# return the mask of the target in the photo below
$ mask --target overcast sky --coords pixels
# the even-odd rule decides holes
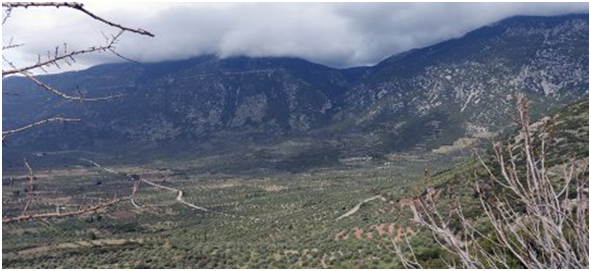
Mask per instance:
[[[182,59],[207,54],[213,54],[223,57],[240,55],[255,56],[292,56],[335,67],[346,67],[374,64],[391,55],[417,47],[422,47],[452,38],[459,37],[471,30],[514,15],[554,15],[588,12],[589,3],[243,3],[221,4],[193,3],[130,3],[112,4],[89,3],[85,7],[105,18],[130,27],[147,29],[157,36],[152,38],[126,33],[118,45],[118,52],[128,57],[146,62]],[[67,42],[69,49],[80,49],[105,43],[101,33],[110,34],[118,32],[74,10],[48,8],[15,9],[2,29],[3,45],[13,38],[13,43],[24,43],[23,47],[2,52],[6,56],[18,64],[35,62],[38,54],[45,55],[47,51]],[[78,64],[73,68],[82,68],[96,64],[120,60],[107,53],[101,53],[78,59]]]

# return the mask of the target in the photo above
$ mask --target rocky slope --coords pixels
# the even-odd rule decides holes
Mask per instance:
[[[19,93],[19,96],[3,95],[3,125],[5,130],[51,116],[80,117],[83,123],[51,124],[10,137],[5,143],[5,150],[49,151],[75,149],[121,150],[131,146],[140,148],[179,144],[196,145],[213,140],[232,142],[243,140],[262,143],[290,138],[309,137],[337,141],[339,146],[349,149],[405,150],[418,147],[431,148],[450,143],[459,138],[489,136],[508,123],[505,111],[513,104],[512,93],[525,92],[540,111],[533,113],[543,114],[588,95],[588,14],[553,17],[515,17],[473,31],[460,38],[393,56],[373,67],[336,69],[293,58],[252,58],[240,57],[224,59],[208,56],[181,61],[141,64],[130,63],[101,65],[82,71],[41,77],[49,84],[74,95],[80,91],[86,98],[121,93],[122,97],[110,101],[79,103],[60,99],[35,87],[22,78],[13,77],[3,79],[3,92]]]

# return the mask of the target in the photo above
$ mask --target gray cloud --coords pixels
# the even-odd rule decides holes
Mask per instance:
[[[555,15],[578,12],[588,12],[588,3],[295,3],[246,3],[224,4],[187,3],[179,4],[154,4],[150,3],[118,6],[94,6],[96,12],[107,18],[126,25],[145,28],[157,35],[154,39],[126,33],[118,47],[118,51],[127,56],[146,62],[180,59],[206,54],[213,54],[223,57],[240,55],[255,56],[288,56],[305,58],[311,61],[337,67],[344,67],[373,64],[391,55],[414,48],[425,46],[448,39],[458,37],[475,28],[515,15]],[[72,10],[39,9],[16,10],[12,18],[3,28],[3,43],[13,35],[16,43],[26,43],[23,47],[5,53],[20,63],[35,60],[38,53],[44,54],[46,50],[67,41],[70,48],[82,48],[104,42],[100,31],[109,34],[115,31]],[[98,63],[119,61],[111,55],[104,53],[82,58],[76,68]]]

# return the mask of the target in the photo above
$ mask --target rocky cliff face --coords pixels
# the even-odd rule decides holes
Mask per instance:
[[[513,93],[526,92],[534,103],[533,108],[543,108],[538,114],[561,107],[588,95],[588,16],[581,16],[543,17],[515,17],[471,32],[459,39],[452,40],[392,57],[373,67],[348,93],[344,109],[337,114],[337,118],[345,120],[357,115],[364,116],[356,119],[356,125],[371,127],[384,127],[380,131],[398,139],[395,148],[404,147],[404,139],[420,130],[421,141],[429,141],[429,130],[441,137],[452,135],[446,142],[463,135],[474,137],[484,136],[501,129],[508,121],[506,113],[513,108]]]
[[[242,57],[223,59],[207,56],[181,61],[145,64],[128,63],[100,65],[87,70],[43,77],[46,82],[69,93],[81,92],[89,98],[121,92],[124,96],[110,101],[78,103],[60,99],[42,91],[21,78],[7,78],[3,80],[4,92],[20,93],[20,97],[3,95],[3,129],[15,127],[50,116],[80,117],[84,122],[73,124],[52,124],[12,137],[5,143],[8,148],[52,149],[101,148],[131,145],[150,146],[173,142],[206,142],[213,136],[230,141],[246,138],[253,140],[267,140],[313,134],[321,136],[328,131],[340,138],[354,137],[359,146],[369,145],[388,150],[402,150],[418,146],[435,147],[464,136],[476,137],[488,135],[507,124],[506,110],[512,107],[512,93],[525,91],[542,114],[588,95],[588,15],[570,15],[557,17],[515,17],[474,31],[461,38],[394,56],[373,67],[339,70],[293,58],[250,58]]]
[[[122,97],[106,102],[90,102],[80,103],[58,99],[31,86],[23,78],[10,78],[3,81],[5,88],[21,92],[27,99],[23,102],[20,96],[4,97],[4,127],[18,126],[34,119],[56,115],[81,117],[85,121],[79,125],[68,125],[68,134],[59,131],[64,127],[43,127],[63,137],[90,138],[93,133],[101,133],[94,139],[129,140],[149,143],[178,139],[198,138],[217,131],[262,133],[270,136],[304,132],[330,124],[332,115],[339,108],[350,79],[340,71],[298,59],[276,58],[234,58],[221,60],[214,57],[203,57],[185,61],[149,64],[112,64],[99,66],[85,71],[45,77],[46,81],[59,89],[70,90],[81,90],[87,97],[105,96],[121,92]],[[51,132],[38,130],[37,137]]]

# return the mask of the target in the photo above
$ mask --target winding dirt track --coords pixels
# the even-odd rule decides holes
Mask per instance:
[[[188,202],[187,202],[182,199],[183,194],[182,190],[169,187],[154,183],[150,181],[144,179],[140,179],[141,181],[153,186],[156,187],[167,190],[172,191],[177,193],[176,201],[184,205],[194,209],[209,212],[212,211],[208,209],[203,207],[197,206]]]
[[[142,208],[142,206],[138,204],[135,200],[135,195],[137,191],[140,181],[155,187],[171,191],[177,193],[177,196],[175,200],[179,203],[191,208],[202,211],[209,212],[217,213],[227,215],[227,214],[207,209],[208,208],[201,207],[185,201],[183,198],[183,191],[179,189],[172,188],[155,183],[142,178],[140,178],[138,182],[134,185],[132,195],[133,196],[129,197],[131,202],[134,207],[138,208]],[[83,158],[79,158],[79,160],[84,161],[90,163],[99,168],[110,173],[127,176],[128,178],[133,179],[131,175],[126,173],[120,172],[104,167],[97,163],[91,160]]]
[[[383,196],[379,195],[372,197],[364,200],[355,205],[353,208],[346,213],[340,216],[336,219],[337,221],[341,219],[349,216],[357,212],[361,206],[362,205],[365,203],[378,199],[380,199],[385,202],[386,200]]]

